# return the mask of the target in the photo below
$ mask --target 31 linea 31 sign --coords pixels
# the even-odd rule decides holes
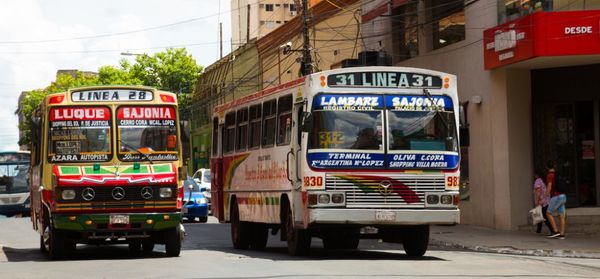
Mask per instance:
[[[442,77],[417,73],[401,72],[353,72],[355,73],[332,74],[327,77],[327,84],[331,87],[366,87],[389,88],[442,88]]]

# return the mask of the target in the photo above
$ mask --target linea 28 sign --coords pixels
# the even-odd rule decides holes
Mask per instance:
[[[384,72],[358,72],[338,74],[332,74],[327,77],[327,84],[331,87],[365,87],[388,88],[442,88],[442,80],[439,76],[416,73],[404,72],[394,72],[386,71]]]

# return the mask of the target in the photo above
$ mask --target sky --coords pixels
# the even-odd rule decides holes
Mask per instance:
[[[120,59],[134,60],[134,56],[124,56],[120,53],[142,53],[151,54],[163,51],[169,47],[185,47],[199,65],[208,66],[219,58],[219,22],[223,22],[223,51],[226,55],[230,50],[231,27],[230,22],[230,0],[46,0],[0,0],[0,151],[18,150],[18,119],[14,113],[17,108],[17,101],[21,92],[47,87],[55,79],[57,70],[66,69],[75,69],[85,71],[96,71],[100,66],[111,65],[117,66]]]

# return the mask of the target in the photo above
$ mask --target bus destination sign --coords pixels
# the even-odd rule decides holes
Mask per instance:
[[[151,91],[141,90],[119,89],[114,89],[110,90],[90,90],[71,92],[71,98],[73,102],[96,102],[119,101],[149,101],[153,100],[153,94]]]
[[[438,76],[424,74],[404,72],[355,72],[351,73],[332,74],[327,77],[327,84],[331,87],[363,87],[386,88],[442,88],[442,79]]]

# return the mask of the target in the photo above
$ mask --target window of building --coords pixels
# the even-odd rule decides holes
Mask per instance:
[[[275,7],[280,7],[282,5],[278,4],[275,4]]]
[[[281,21],[276,21],[277,24],[281,24]]]
[[[229,153],[233,151],[234,150],[235,140],[235,120],[236,116],[235,112],[230,112],[232,113],[228,113],[225,117],[225,128],[224,149],[224,153]]]
[[[465,26],[464,5],[463,1],[434,0],[432,3],[432,27],[433,49],[438,49],[465,39]]]
[[[275,9],[274,8],[273,4],[265,4],[265,9],[267,12],[271,12]]]
[[[290,4],[289,7],[289,11],[293,11],[291,12],[296,11],[297,11],[297,8],[295,4]]]
[[[418,23],[417,2],[411,2],[393,9],[392,20],[393,39],[394,41],[393,45],[395,46],[393,56],[395,61],[403,61],[409,59],[418,55]]]
[[[277,145],[287,145],[291,142],[292,120],[292,95],[288,95],[283,97],[279,98],[278,107],[278,114]]]
[[[268,147],[273,146],[275,140],[276,120],[276,115],[277,103],[275,99],[270,101],[266,101],[263,105],[263,120],[262,147]]]
[[[242,151],[246,150],[247,145],[248,123],[248,108],[244,108],[237,111],[237,118],[236,147],[236,151]]]
[[[261,104],[250,107],[249,111],[250,129],[249,148],[256,148],[260,146],[261,132]]]

